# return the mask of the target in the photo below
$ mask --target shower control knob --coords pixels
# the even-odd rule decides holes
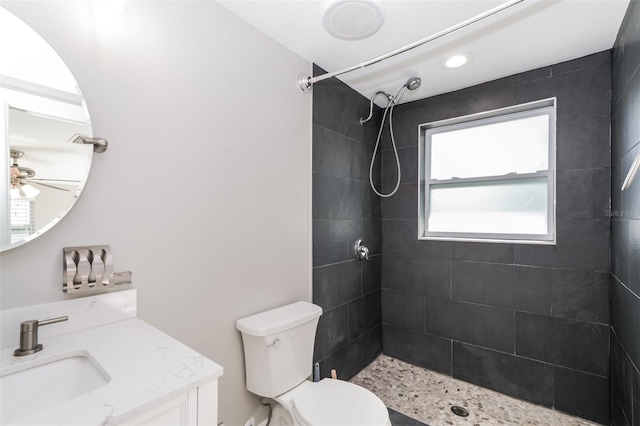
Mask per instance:
[[[364,245],[361,239],[360,239],[356,241],[355,248],[355,252],[357,259],[362,260],[368,260],[369,258],[369,249],[365,246]]]

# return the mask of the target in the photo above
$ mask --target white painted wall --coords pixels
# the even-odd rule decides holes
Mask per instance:
[[[310,72],[311,65],[212,1],[131,2],[126,13],[116,16],[94,14],[101,1],[2,1],[2,5],[34,27],[61,55],[77,79],[86,98],[93,121],[94,133],[109,140],[109,151],[96,155],[87,187],[74,209],[51,231],[31,243],[1,254],[1,309],[62,300],[62,247],[110,243],[116,270],[131,270],[139,295],[139,316],[222,365],[225,370],[220,389],[220,419],[228,425],[241,425],[258,405],[256,398],[245,390],[241,337],[235,329],[235,319],[296,300],[309,300],[311,267],[310,196],[311,96],[300,91],[294,81],[298,72]]]

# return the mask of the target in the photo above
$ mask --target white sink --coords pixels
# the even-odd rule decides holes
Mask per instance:
[[[51,362],[30,364],[27,368],[16,371],[3,371],[0,380],[0,424],[4,425],[51,407],[92,391],[105,385],[110,381],[109,377],[95,361],[87,354],[73,354]]]

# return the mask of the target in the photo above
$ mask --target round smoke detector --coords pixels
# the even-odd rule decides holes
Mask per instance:
[[[326,30],[332,35],[338,38],[346,40],[357,40],[366,38],[377,32],[382,25],[384,20],[384,5],[382,0],[327,0],[324,10],[323,23]]]

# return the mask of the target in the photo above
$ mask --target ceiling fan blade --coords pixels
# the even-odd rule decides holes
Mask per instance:
[[[69,192],[71,191],[68,189],[59,187],[44,183],[31,180],[27,181],[30,183],[31,183],[59,190]]]
[[[35,183],[48,181],[59,182],[68,182],[74,184],[78,184],[81,182],[77,180],[63,179],[54,179],[36,178],[32,178],[27,180],[31,181],[29,182],[33,182]]]

